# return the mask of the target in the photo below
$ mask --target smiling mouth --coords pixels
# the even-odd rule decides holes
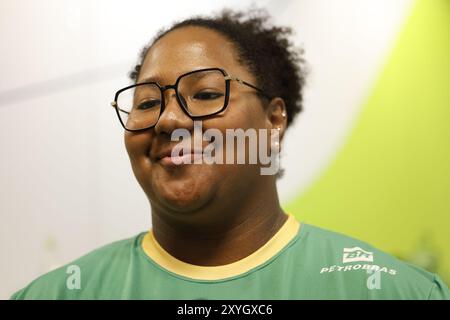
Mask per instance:
[[[200,150],[192,150],[187,153],[180,152],[180,155],[172,155],[171,153],[167,153],[158,157],[157,158],[157,162],[164,166],[175,167],[184,165],[189,164],[198,164],[202,163],[203,156],[203,152]]]

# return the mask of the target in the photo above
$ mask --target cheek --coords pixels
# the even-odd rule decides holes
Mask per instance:
[[[231,100],[229,105],[225,112],[218,117],[203,121],[203,129],[218,129],[222,137],[216,145],[216,150],[219,159],[222,159],[223,165],[215,165],[215,169],[218,175],[220,175],[224,181],[254,174],[255,170],[259,168],[254,162],[250,162],[250,150],[252,150],[252,159],[257,158],[259,145],[258,141],[259,129],[266,128],[265,115],[263,107],[257,98],[255,99],[236,99],[236,101]],[[233,142],[228,140],[234,136],[227,135],[227,129],[235,130],[240,129],[246,132],[253,129],[255,130],[255,139],[251,139],[253,143],[250,147],[250,139],[245,139],[245,145],[243,146],[240,139],[234,138]],[[238,154],[245,157],[245,164],[238,164]],[[235,134],[240,134],[236,130]],[[231,163],[227,161],[233,159]],[[232,150],[231,154],[228,153]]]
[[[213,119],[208,123],[208,127],[213,127],[225,132],[226,129],[236,129],[240,128],[244,129],[253,128],[257,129],[265,127],[265,111],[259,99],[255,95],[250,95],[250,97],[246,99],[241,98],[230,98],[229,104],[226,110],[220,117]]]
[[[133,171],[137,179],[139,180],[141,176],[148,167],[149,169],[151,165],[149,157],[149,153],[151,149],[152,134],[147,132],[139,133],[133,133],[127,131],[124,135],[124,141],[125,145],[130,161]]]
[[[124,134],[124,140],[125,146],[131,160],[141,155],[147,155],[151,147],[151,134],[145,132],[141,133],[135,133],[127,131]]]

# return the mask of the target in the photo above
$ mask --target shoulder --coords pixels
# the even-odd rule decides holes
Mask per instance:
[[[450,292],[441,279],[435,274],[401,260],[375,247],[368,243],[343,234],[307,224],[303,224],[302,244],[308,265],[316,272],[319,281],[342,283],[342,288],[336,290],[341,290],[345,296],[351,297],[355,293],[358,298],[412,299],[450,299]]]
[[[144,234],[141,233],[136,236],[111,243],[94,250],[83,256],[69,263],[47,273],[39,277],[33,281],[24,288],[16,292],[10,299],[65,299],[78,298],[79,290],[82,281],[85,285],[99,283],[100,279],[107,282],[108,277],[112,277],[114,273],[127,267],[129,263],[133,248],[137,245],[137,241]]]

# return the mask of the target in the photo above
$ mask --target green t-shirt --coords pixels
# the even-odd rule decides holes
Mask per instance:
[[[192,265],[177,259],[164,250],[156,241],[151,230],[140,234],[132,238],[112,243],[96,250],[62,267],[43,275],[13,295],[11,299],[450,299],[450,291],[438,276],[399,260],[361,241],[304,223],[300,223],[290,214],[283,226],[266,244],[246,258],[227,265],[210,267]]]

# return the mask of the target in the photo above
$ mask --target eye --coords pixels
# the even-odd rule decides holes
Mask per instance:
[[[211,100],[219,98],[225,95],[219,92],[197,92],[193,97],[194,99],[203,100]]]
[[[136,108],[136,109],[141,110],[146,110],[160,105],[161,103],[161,101],[159,100],[149,100],[139,104]]]

